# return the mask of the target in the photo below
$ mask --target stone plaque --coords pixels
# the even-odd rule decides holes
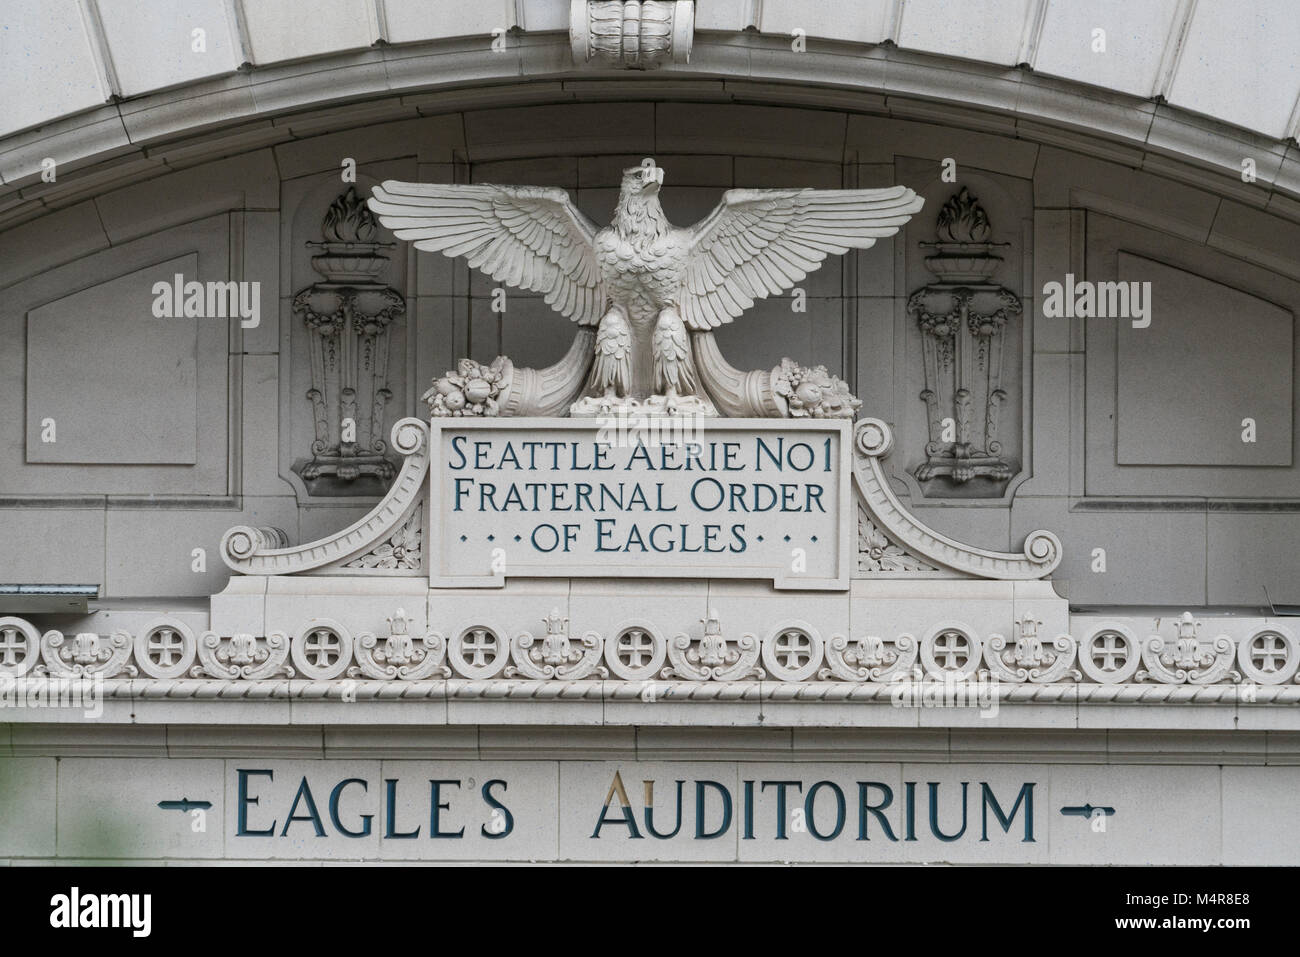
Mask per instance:
[[[437,519],[431,526],[431,585],[436,586],[499,586],[508,577],[564,577],[575,576],[763,579],[783,588],[847,589],[853,520],[850,499],[849,423],[844,418],[796,421],[639,418],[622,416],[609,419],[432,420],[431,500]]]

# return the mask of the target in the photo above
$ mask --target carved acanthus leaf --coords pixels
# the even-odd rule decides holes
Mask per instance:
[[[863,508],[858,509],[858,571],[864,572],[933,571],[936,567],[911,554],[903,548],[891,541],[871,519]]]
[[[346,563],[344,567],[418,570],[421,566],[422,534],[422,505],[417,505],[405,523],[387,539],[374,547],[365,554]]]

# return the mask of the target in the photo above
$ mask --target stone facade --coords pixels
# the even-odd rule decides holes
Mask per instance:
[[[153,37],[102,9],[54,68],[67,82],[18,99],[0,148],[0,407],[23,411],[0,418],[0,585],[92,585],[90,608],[51,609],[49,594],[0,587],[1,792],[27,809],[23,833],[0,824],[0,859],[630,859],[640,852],[590,839],[618,777],[635,796],[653,779],[665,808],[683,763],[724,789],[739,815],[747,781],[798,779],[816,828],[865,780],[889,789],[895,830],[907,784],[941,779],[945,827],[982,806],[952,791],[983,781],[1004,811],[1035,782],[1037,842],[925,844],[774,843],[772,789],[755,797],[764,833],[657,845],[655,859],[1294,863],[1290,840],[1263,831],[1292,782],[1300,719],[1295,384],[1300,189],[1294,88],[1270,83],[1249,99],[1206,76],[1209,52],[1234,49],[1217,4],[1162,4],[1140,24],[1144,52],[1085,68],[1066,40],[1082,28],[1066,3],[1003,4],[978,33],[922,4],[643,3],[636,48],[610,46],[607,3],[467,5],[436,19],[420,3],[314,3],[319,29],[303,35],[275,5],[196,2],[184,35]],[[448,581],[436,478],[446,413],[503,400],[527,375],[532,414],[559,417],[559,375],[590,342],[542,299],[398,239],[360,205],[383,182],[561,187],[591,220],[609,222],[624,171],[648,156],[666,173],[663,209],[680,226],[705,218],[726,189],[914,189],[925,204],[897,233],[839,257],[710,334],[717,375],[760,375],[786,414],[805,380],[861,401],[844,433],[844,562],[815,586],[657,566],[645,575],[538,569],[486,583]],[[387,771],[465,782],[467,843],[420,851],[384,831],[278,843],[241,832],[241,771],[263,770],[282,825],[299,778],[326,792],[348,778],[371,782],[355,816],[376,811]],[[1222,795],[1195,832],[1134,844],[1151,794],[1179,803],[1205,788]],[[78,829],[77,781],[123,776],[118,844]],[[219,823],[206,838],[140,830],[140,807],[201,794]],[[1107,836],[1090,842],[1061,807],[1116,807]],[[173,65],[138,55],[148,44],[194,42],[203,29],[207,51]],[[17,702],[69,693],[94,705],[83,719]],[[929,707],[956,685],[976,687],[974,703]],[[486,830],[508,808],[517,817],[513,842]],[[75,4],[30,28],[43,43]],[[739,400],[721,418],[761,414]],[[580,7],[588,35],[566,32]]]

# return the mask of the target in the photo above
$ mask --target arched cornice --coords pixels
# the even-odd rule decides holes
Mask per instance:
[[[505,52],[494,52],[480,40],[450,40],[324,56],[198,81],[82,112],[0,139],[0,229],[123,185],[211,159],[328,132],[392,120],[497,107],[606,101],[681,101],[784,105],[906,119],[981,131],[1075,151],[1185,182],[1300,221],[1300,152],[1294,141],[1277,140],[1167,105],[1014,68],[903,51],[891,46],[820,41],[801,54],[791,53],[788,40],[750,33],[700,33],[689,65],[669,65],[652,73],[575,71],[566,37],[558,33],[512,37]],[[42,182],[42,162],[50,157],[59,164],[56,183]],[[1241,174],[1244,160],[1252,160],[1255,180],[1246,189]]]

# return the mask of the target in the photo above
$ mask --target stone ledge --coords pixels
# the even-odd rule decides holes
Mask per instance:
[[[109,680],[100,682],[99,697],[52,707],[21,706],[0,688],[0,714],[16,750],[24,729],[55,724],[62,734],[112,735],[130,729],[158,734],[163,726],[202,726],[235,734],[250,726],[401,729],[404,734],[447,732],[455,728],[527,728],[530,736],[555,727],[581,727],[592,733],[634,728],[662,729],[663,733],[694,735],[708,727],[729,728],[731,733],[879,733],[904,736],[925,733],[980,735],[1023,731],[1092,735],[1122,730],[1135,733],[1171,733],[1190,739],[1211,733],[1244,743],[1268,734],[1300,732],[1300,686],[1252,687],[1254,700],[1239,686],[1100,685],[998,686],[984,702],[914,705],[896,704],[890,686],[821,682],[800,685],[766,681],[715,683],[670,681],[655,682],[490,680],[384,681]],[[1275,756],[1282,763],[1297,763],[1292,749],[1282,748]],[[1249,749],[1262,763],[1266,754],[1253,744]],[[27,686],[38,687],[50,679],[33,678]]]
[[[254,717],[245,723],[87,724],[27,723],[0,727],[0,756],[18,758],[63,757],[247,758],[251,756],[301,760],[480,760],[752,760],[785,761],[971,763],[1137,764],[1294,766],[1300,763],[1300,730],[1249,731],[1152,728],[1079,729],[995,727],[962,728],[794,727],[740,727],[716,723],[685,726],[552,724],[415,725],[366,723],[269,725]]]
[[[695,702],[722,703],[758,701],[813,703],[889,703],[900,693],[896,683],[856,683],[833,681],[794,683],[778,681],[560,680],[505,679],[375,680],[340,679],[325,681],[282,679],[252,680],[186,679],[166,680],[109,679],[102,681],[104,698],[139,701],[248,701],[271,700],[337,701],[346,704],[369,701],[406,702],[431,700],[640,701],[649,704]],[[1209,705],[1294,704],[1300,702],[1300,685],[1241,685],[1099,684],[1093,683],[1030,685],[989,682],[987,692],[1004,704],[1186,704]],[[97,683],[87,679],[41,677],[17,679],[25,687],[56,688],[73,680],[89,687]],[[0,685],[0,696],[14,693],[7,683]]]

